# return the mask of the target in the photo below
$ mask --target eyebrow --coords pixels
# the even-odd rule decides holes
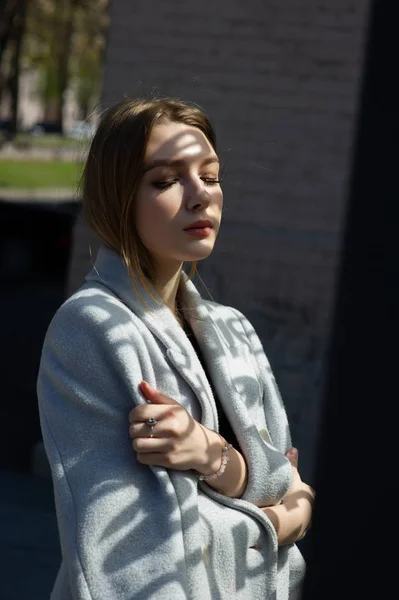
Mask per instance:
[[[144,167],[143,174],[157,167],[163,166],[170,167],[180,167],[185,166],[186,162],[184,159],[177,159],[173,160],[163,159],[156,159],[150,162]],[[216,156],[212,156],[205,159],[201,162],[201,166],[203,166],[214,163],[218,163],[219,165],[219,160]]]

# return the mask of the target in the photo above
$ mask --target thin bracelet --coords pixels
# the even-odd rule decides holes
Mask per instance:
[[[221,439],[223,443],[222,449],[221,464],[219,468],[215,473],[208,475],[198,475],[198,479],[205,482],[216,479],[218,477],[223,474],[225,470],[230,457],[229,456],[229,450],[233,447],[232,444],[227,443],[220,434],[218,434]]]

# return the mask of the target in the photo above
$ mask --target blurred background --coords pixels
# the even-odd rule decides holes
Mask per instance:
[[[73,237],[73,228],[79,209],[79,199],[76,191],[85,152],[96,129],[107,33],[109,22],[109,0],[0,0],[0,292],[2,380],[0,414],[3,432],[0,438],[0,596],[1,600],[44,599],[49,597],[61,561],[50,476],[41,438],[36,395],[36,380],[44,334],[51,318],[66,296],[67,272]]]
[[[33,384],[44,330],[48,324],[49,317],[64,299],[67,269],[72,241],[72,230],[79,208],[79,200],[76,192],[85,151],[95,131],[97,124],[106,35],[109,21],[108,0],[1,0],[0,63],[1,67],[0,86],[0,271],[4,322],[3,337],[7,358],[4,374],[9,401],[1,407],[8,424],[7,448],[0,455],[1,464],[26,471],[30,468],[32,444],[38,439],[38,425]],[[20,412],[26,411],[27,422],[21,431]]]
[[[294,444],[299,448],[301,474],[306,481],[313,483],[326,351],[335,286],[367,20],[369,4],[363,0],[256,0],[213,3],[211,11],[195,0],[0,0],[0,288],[2,369],[0,459],[1,562],[5,575],[0,580],[0,600],[48,598],[60,560],[51,484],[40,433],[35,385],[42,341],[51,318],[64,299],[80,286],[99,244],[82,219],[77,187],[85,154],[103,109],[126,96],[173,95],[198,103],[208,112],[219,134],[219,152],[224,166],[225,215],[215,253],[200,266],[201,275],[216,301],[242,309],[258,331],[278,381],[291,423]]]

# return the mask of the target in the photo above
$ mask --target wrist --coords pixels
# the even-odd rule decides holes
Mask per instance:
[[[229,462],[230,457],[228,452],[232,449],[232,445],[228,443],[220,436],[222,443],[222,450],[221,455],[220,464],[219,468],[215,471],[208,475],[199,475],[199,480],[204,480],[208,483],[220,477],[224,474],[228,462]]]
[[[200,480],[205,480],[207,484],[220,493],[226,496],[236,498],[240,498],[245,490],[247,483],[247,466],[244,457],[235,449],[218,433],[204,428],[204,434],[208,440],[208,444],[205,453],[207,457],[196,469]]]
[[[200,424],[204,440],[204,446],[197,463],[193,468],[202,476],[207,477],[218,471],[221,466],[223,455],[223,449],[225,442],[221,436],[216,432],[205,427]]]
[[[307,490],[302,490],[300,493],[296,492],[286,498],[281,504],[274,506],[262,508],[262,510],[269,518],[276,532],[278,544],[282,545],[294,543],[303,538],[310,527],[311,520],[313,499],[311,494],[302,493]]]
[[[283,504],[279,504],[279,505],[262,508],[262,510],[268,517],[275,530],[278,545],[284,545],[294,543],[300,538],[301,532],[301,519],[300,512],[296,506],[295,509],[287,508],[287,505]]]
[[[310,495],[305,495],[291,498],[288,502],[284,502],[284,506],[288,512],[290,522],[294,537],[293,541],[295,542],[303,538],[310,526],[312,513],[313,500]]]

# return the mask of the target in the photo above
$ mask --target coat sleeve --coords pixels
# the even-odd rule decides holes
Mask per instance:
[[[110,303],[106,306],[88,307],[86,302],[77,299],[62,306],[49,326],[43,347],[37,386],[42,433],[52,472],[63,563],[63,580],[69,588],[61,596],[81,600],[186,599],[187,586],[183,540],[178,507],[168,475],[164,469],[142,465],[136,461],[128,433],[128,412],[134,405],[142,401],[137,387],[143,376],[142,340],[124,306]]]

